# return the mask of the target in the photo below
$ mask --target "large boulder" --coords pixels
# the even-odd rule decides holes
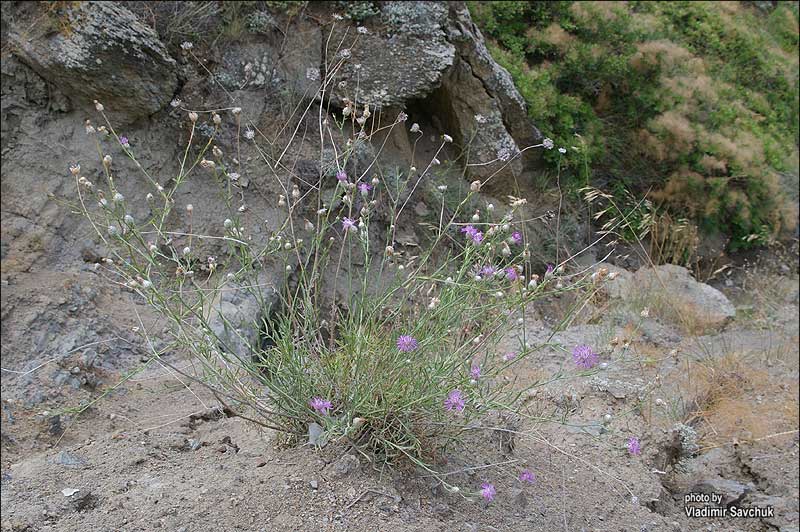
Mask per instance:
[[[369,19],[359,29],[343,25],[329,41],[345,43],[337,58],[328,62],[338,68],[330,96],[332,103],[341,107],[346,97],[376,107],[405,108],[411,105],[429,111],[444,132],[452,136],[460,149],[468,150],[467,178],[484,180],[493,175],[492,181],[500,185],[522,172],[523,160],[519,155],[521,148],[541,141],[541,135],[528,119],[525,103],[513,84],[510,74],[491,58],[481,34],[472,21],[464,2],[445,3],[388,1],[381,3],[379,15]]]
[[[79,108],[87,106],[95,99],[101,101],[118,117],[132,120],[158,112],[171,100],[179,85],[176,62],[169,54],[155,32],[143,23],[120,2],[69,2],[48,4],[44,3],[9,2],[3,7],[4,33],[11,51],[50,84],[57,87]]]
[[[652,268],[643,268],[636,272],[632,286],[642,294],[654,294],[653,301],[671,307],[672,312],[680,314],[683,320],[690,320],[692,329],[701,330],[722,327],[736,315],[735,308],[725,295],[713,287],[695,280],[686,268],[668,263]]]

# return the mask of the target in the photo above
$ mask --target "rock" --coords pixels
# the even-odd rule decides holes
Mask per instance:
[[[316,423],[313,422],[308,424],[308,444],[312,445],[316,445],[323,446],[326,442],[325,433],[323,427]]]
[[[317,490],[319,486],[319,484],[317,480],[311,480],[309,483],[311,488],[314,490]]]
[[[259,330],[262,320],[268,317],[279,305],[278,282],[278,272],[262,272],[251,286],[232,283],[219,293],[217,301],[213,303],[213,308],[209,322],[211,330],[215,334],[221,349],[235,355],[243,360],[249,360],[254,350],[258,348]]]
[[[360,462],[356,456],[351,454],[345,454],[332,465],[334,476],[337,478],[341,478],[346,476],[357,470],[360,466]]]
[[[380,18],[386,25],[382,28],[371,28],[367,34],[358,34],[356,44],[352,36],[354,28],[340,27],[335,32],[330,42],[339,42],[348,34],[343,47],[335,61],[344,60],[337,74],[331,100],[336,105],[342,108],[346,97],[371,106],[403,108],[409,100],[425,98],[441,85],[443,75],[446,69],[452,66],[455,58],[455,47],[448,41],[445,29],[448,17],[448,8],[444,3],[388,1],[381,4]]]
[[[159,111],[171,100],[178,87],[177,65],[153,30],[138,20],[134,14],[120,3],[88,2],[58,4],[51,8],[42,4],[9,2],[3,10],[4,22],[8,21],[8,40],[11,51],[49,83],[57,87],[79,108],[86,108],[95,99],[101,101],[113,115],[119,114],[132,121]]]
[[[603,268],[608,269],[608,275],[603,282],[602,289],[610,298],[615,299],[625,298],[629,296],[631,291],[634,274],[625,269],[609,263],[602,262],[597,264],[597,269]],[[610,277],[614,277],[612,280]]]
[[[70,453],[66,451],[61,451],[56,458],[56,463],[60,464],[67,467],[77,468],[82,466],[86,463],[84,459]]]
[[[734,503],[741,501],[745,495],[752,491],[754,487],[750,484],[746,485],[736,481],[716,477],[702,480],[696,483],[692,491],[700,492],[708,494],[717,494],[722,496],[721,506],[728,506]]]
[[[724,294],[709,285],[695,281],[687,269],[680,266],[666,264],[651,268],[644,268],[637,271],[634,277],[634,283],[637,290],[644,294],[652,294],[654,298],[664,297],[669,299],[660,306],[669,307],[674,312],[684,317],[693,328],[701,329],[722,327],[735,316],[736,312],[734,307]]]
[[[380,18],[383,24],[359,35],[357,42],[344,34],[353,30],[342,27],[333,37],[333,43],[345,38],[347,49],[339,54],[344,60],[336,76],[330,101],[339,107],[343,107],[347,97],[374,107],[404,108],[411,103],[424,109],[429,109],[434,123],[453,138],[460,148],[469,146],[470,162],[477,165],[466,168],[468,179],[485,179],[494,174],[493,185],[500,190],[511,177],[523,172],[522,158],[510,159],[520,153],[520,145],[528,146],[541,141],[541,135],[528,119],[525,102],[514,86],[511,75],[493,60],[487,49],[482,35],[472,21],[466,5],[462,2],[443,3],[387,1],[380,4]]]

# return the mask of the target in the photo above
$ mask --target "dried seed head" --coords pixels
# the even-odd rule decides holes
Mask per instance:
[[[200,166],[206,169],[214,169],[216,165],[213,161],[202,159],[200,162]]]
[[[385,247],[385,252],[387,256],[391,256],[393,255],[395,250],[394,250],[393,246],[389,245]]]

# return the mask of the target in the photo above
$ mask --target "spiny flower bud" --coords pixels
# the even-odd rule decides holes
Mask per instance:
[[[77,176],[80,172],[81,166],[78,164],[75,165],[71,165],[69,169],[73,176]]]
[[[105,155],[103,159],[103,162],[104,166],[108,167],[111,166],[112,162],[112,158],[111,155]]]
[[[453,142],[453,138],[450,135],[444,134],[443,137],[444,142],[449,143]]]
[[[128,214],[124,216],[124,222],[129,225],[133,225],[135,221],[133,217],[130,215]]]
[[[477,181],[473,181],[470,185],[470,189],[472,192],[476,192],[480,191],[482,185],[480,181],[476,180]]]
[[[186,206],[186,210],[190,215],[193,211],[193,205],[191,204],[187,204]]]
[[[393,246],[389,245],[385,247],[385,252],[387,256],[391,256],[394,254],[394,250]]]
[[[216,146],[214,146],[212,150],[213,155],[218,158],[221,158],[223,154],[221,150],[221,149]]]
[[[204,159],[203,158],[200,162],[200,166],[207,169],[211,169],[215,168],[215,163],[212,161]]]
[[[314,224],[310,221],[309,220],[305,220],[304,227],[307,231],[313,231],[315,227]]]
[[[214,124],[216,125],[220,125],[221,123],[221,116],[216,113],[212,113],[212,119]]]
[[[124,197],[121,193],[117,192],[113,194],[113,201],[117,203],[124,201]]]
[[[286,199],[284,195],[279,195],[279,199],[278,204],[279,207],[282,207],[286,205]]]
[[[238,116],[241,112],[243,110],[239,107],[234,107],[231,111],[234,116]]]
[[[232,227],[233,223],[232,220],[228,219],[225,219],[223,223],[223,224],[225,228],[229,228]]]
[[[95,107],[98,112],[102,112],[104,110],[104,106],[97,100],[94,100]]]
[[[300,198],[300,191],[297,185],[294,185],[291,194],[292,198],[296,200]]]
[[[183,254],[185,255],[189,255],[191,252],[191,248],[188,246],[186,246],[183,250]]]
[[[191,122],[194,123],[198,120],[198,115],[196,112],[192,111],[188,115]]]

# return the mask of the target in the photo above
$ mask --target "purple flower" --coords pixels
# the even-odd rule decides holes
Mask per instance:
[[[342,183],[347,182],[348,178],[347,174],[343,169],[338,171],[337,170],[336,176],[337,180]]]
[[[366,195],[371,189],[372,191],[372,186],[369,184],[365,182],[361,182],[357,185],[359,190],[363,195]]]
[[[119,143],[124,147],[129,147],[129,141],[127,137],[126,136],[123,136],[119,137]]]
[[[397,340],[397,348],[402,352],[407,352],[414,351],[418,346],[418,341],[413,337],[409,335],[400,335]]]
[[[639,439],[636,437],[629,437],[627,444],[627,448],[630,454],[635,456],[641,454],[641,447]]]
[[[342,227],[344,231],[356,231],[357,229],[356,223],[353,219],[345,217],[342,221]]]
[[[519,478],[520,482],[534,483],[536,479],[535,475],[534,475],[530,470],[526,469],[520,473]]]
[[[483,241],[484,237],[483,233],[479,231],[478,231],[472,235],[472,239],[475,244],[479,244]]]
[[[496,274],[498,269],[491,265],[486,265],[488,266],[483,266],[480,270],[480,275],[484,276],[485,277],[490,277]]]
[[[496,494],[496,490],[494,486],[490,483],[484,482],[481,486],[481,494],[484,499],[488,502],[490,502],[494,499]]]
[[[516,353],[512,352],[508,352],[503,356],[503,360],[506,362],[513,360],[517,356]]]
[[[470,371],[470,375],[471,379],[476,380],[481,376],[481,369],[479,365],[473,364]]]
[[[463,412],[465,405],[465,401],[463,395],[461,391],[456,389],[450,392],[444,402],[444,406],[446,410],[450,411],[454,410],[458,412]]]
[[[467,226],[461,229],[461,232],[467,234],[470,238],[474,238],[475,234],[479,233],[478,229],[471,225],[467,225]]]
[[[519,277],[519,275],[515,267],[510,267],[505,269],[506,278],[511,281],[516,281]]]
[[[321,415],[326,416],[329,412],[332,407],[332,403],[329,401],[317,396],[312,398],[309,402],[309,404],[315,411]]]
[[[594,353],[592,348],[587,345],[578,345],[572,350],[573,360],[577,366],[586,369],[591,368],[597,364],[599,360],[598,354]]]
[[[518,245],[522,243],[523,239],[523,238],[520,232],[517,231],[512,233],[511,238],[512,243]]]
[[[547,276],[551,275],[554,271],[555,270],[554,265],[550,264],[547,264],[547,266],[545,274]]]

